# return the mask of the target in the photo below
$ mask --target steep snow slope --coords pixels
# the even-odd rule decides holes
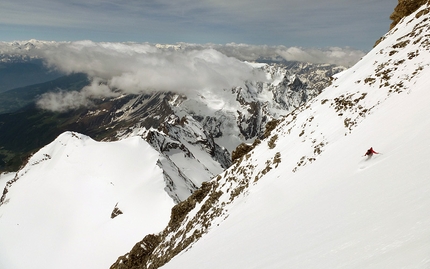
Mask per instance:
[[[380,44],[352,68],[339,75],[336,81],[319,96],[308,104],[285,117],[268,139],[263,141],[230,168],[203,188],[204,198],[201,193],[192,196],[186,202],[175,207],[168,227],[158,235],[160,242],[147,256],[145,266],[156,268],[168,262],[163,268],[399,268],[430,268],[430,171],[428,154],[430,147],[430,114],[428,85],[430,81],[430,49],[427,36],[430,31],[429,8],[424,6],[389,32]],[[132,268],[132,252],[127,256],[123,256],[110,268]],[[369,158],[362,156],[370,146],[381,153]],[[186,250],[175,256],[181,250]]]
[[[180,268],[185,265],[189,268],[428,268],[430,264],[430,192],[429,141],[430,125],[428,103],[429,94],[422,88],[409,95],[406,99],[399,95],[386,102],[383,109],[376,111],[349,136],[327,145],[318,160],[294,173],[292,171],[301,157],[302,151],[291,142],[280,138],[275,149],[281,152],[281,164],[259,180],[257,185],[251,187],[248,194],[231,207],[227,220],[212,230],[188,251],[175,258],[163,268]],[[252,164],[259,167],[266,166],[261,160],[270,160],[271,154],[264,145],[254,151]],[[362,156],[369,146],[374,146],[381,154],[368,159]],[[328,134],[337,128],[329,125],[318,129]],[[400,107],[410,110],[404,113]]]
[[[136,137],[116,142],[97,142],[85,136],[70,132],[66,132],[31,157],[27,165],[20,170],[8,185],[0,206],[0,268],[93,268],[107,268],[115,257],[126,251],[145,234],[160,230],[168,220],[173,201],[164,190],[165,186],[161,169],[156,166],[159,155],[143,139]],[[118,208],[123,214],[110,218],[114,208]],[[0,183],[11,178],[11,174],[0,176]]]

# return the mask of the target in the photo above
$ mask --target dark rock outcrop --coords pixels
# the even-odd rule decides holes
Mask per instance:
[[[400,21],[400,20],[416,11],[418,8],[425,4],[430,2],[427,0],[399,0],[398,3],[393,12],[390,16],[390,18],[392,21],[391,26],[390,24],[390,29],[394,28]]]

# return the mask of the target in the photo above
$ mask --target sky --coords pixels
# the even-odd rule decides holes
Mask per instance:
[[[390,24],[389,16],[397,4],[397,0],[270,0],[266,1],[248,0],[178,0],[174,1],[166,0],[126,1],[112,0],[3,0],[0,3],[0,23],[1,41],[12,41],[33,39],[55,41],[66,41],[89,40],[100,42],[146,42],[168,44],[180,42],[201,44],[212,43],[218,44],[237,43],[241,44],[297,46],[310,48],[337,47],[350,47],[366,51],[370,50],[378,38],[387,32]]]

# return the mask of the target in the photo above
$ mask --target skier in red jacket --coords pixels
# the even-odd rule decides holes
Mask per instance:
[[[369,148],[365,154],[365,156],[366,156],[370,157],[374,155],[372,154],[380,154],[372,149],[374,148],[372,146],[370,149]]]

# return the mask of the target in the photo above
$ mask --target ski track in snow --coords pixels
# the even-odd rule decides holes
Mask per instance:
[[[359,169],[361,170],[366,169],[372,166],[376,165],[383,160],[381,158],[383,157],[380,155],[374,155],[369,157],[367,156],[363,157],[363,161],[362,159],[359,164]]]

